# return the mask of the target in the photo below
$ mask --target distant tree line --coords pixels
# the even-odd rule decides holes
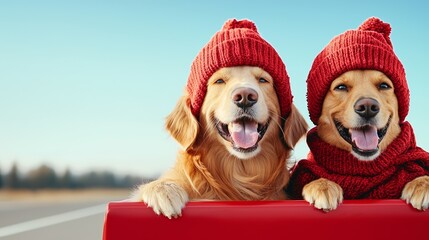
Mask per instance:
[[[24,174],[20,172],[18,166],[15,162],[8,172],[4,172],[0,168],[0,189],[42,189],[51,188],[49,189],[64,188],[74,189],[83,188],[132,188],[144,182],[152,180],[130,175],[119,176],[109,171],[91,171],[78,175],[73,173],[68,169],[61,173],[59,173],[49,166],[45,164],[43,164],[36,168],[31,170]]]

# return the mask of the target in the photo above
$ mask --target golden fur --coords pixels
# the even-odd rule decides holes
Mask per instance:
[[[188,200],[204,199],[215,200],[271,200],[286,199],[283,190],[289,179],[289,174],[286,168],[286,162],[294,145],[306,133],[307,123],[293,105],[290,115],[285,119],[281,118],[279,105],[271,76],[261,68],[246,66],[221,68],[209,79],[207,93],[198,119],[192,115],[190,107],[190,100],[186,92],[179,100],[177,105],[166,120],[166,127],[169,132],[182,146],[183,150],[179,152],[177,161],[174,167],[160,178],[152,182],[141,186],[135,193],[135,199],[144,201],[158,214],[162,214],[169,218],[181,216],[181,210]],[[240,110],[231,99],[232,92],[239,88],[246,88],[253,89],[259,96],[256,104],[252,106],[248,115],[260,124],[270,122],[266,131],[255,150],[247,152],[236,151],[231,142],[222,137],[218,131],[217,124],[230,122],[240,116]]]
[[[394,87],[390,79],[384,73],[374,70],[352,70],[343,74],[333,81],[328,92],[325,97],[321,116],[318,123],[318,134],[322,140],[341,149],[349,151],[358,158],[363,161],[370,161],[374,159],[399,135],[400,131],[397,99],[394,93]],[[379,144],[379,152],[370,157],[360,155],[353,150],[351,144],[342,138],[336,127],[334,120],[340,122],[344,127],[349,129],[357,127],[358,117],[354,110],[354,104],[363,97],[375,99],[380,105],[379,113],[376,115],[374,123],[378,129],[385,127],[389,123],[386,134]],[[341,188],[338,184],[323,178],[306,184],[303,190],[304,199],[313,204],[317,208],[327,211],[334,209],[343,201],[343,193]],[[429,196],[429,177],[425,176],[416,179],[406,185],[403,191],[402,198],[413,205],[416,209],[427,209],[429,204],[429,198],[423,201],[424,196]],[[387,84],[390,88],[385,89],[381,84]],[[340,85],[346,86],[347,91],[339,90],[344,88]]]

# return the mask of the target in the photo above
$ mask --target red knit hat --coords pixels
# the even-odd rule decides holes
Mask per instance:
[[[231,19],[226,22],[220,31],[217,32],[198,54],[192,64],[187,86],[187,90],[189,94],[191,102],[191,109],[194,116],[198,117],[202,105],[207,91],[207,83],[209,78],[218,70],[223,67],[242,66],[257,66],[268,72],[274,78],[274,85],[280,105],[281,113],[283,117],[287,117],[291,108],[292,98],[289,79],[287,74],[285,65],[278,54],[272,46],[260,36],[254,23],[248,20],[241,20]]]
[[[391,28],[389,24],[384,22],[377,18],[372,17],[368,19],[356,30],[350,30],[332,39],[330,43],[318,54],[314,61],[307,80],[307,103],[311,121],[317,125],[322,109],[324,98],[328,91],[333,80],[349,70],[362,69],[371,69],[383,72],[393,82],[395,95],[398,99],[400,122],[403,122],[408,113],[410,100],[409,91],[406,80],[405,71],[402,64],[394,53],[390,37]]]

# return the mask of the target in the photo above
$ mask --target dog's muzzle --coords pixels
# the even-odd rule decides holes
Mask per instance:
[[[378,129],[374,126],[369,124],[349,129],[344,127],[339,121],[335,120],[335,125],[341,137],[346,141],[352,146],[352,150],[359,155],[365,157],[371,157],[379,151],[379,144],[387,133],[387,130],[390,124],[391,119],[390,117],[384,128]]]
[[[234,149],[240,152],[250,152],[255,151],[257,147],[260,140],[262,139],[268,128],[270,120],[263,124],[259,123],[253,119],[248,117],[241,117],[227,124],[216,120],[216,127],[220,135],[227,141],[231,142]]]

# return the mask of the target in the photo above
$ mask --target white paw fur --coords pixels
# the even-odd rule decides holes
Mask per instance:
[[[302,194],[304,199],[311,204],[316,208],[327,212],[328,211],[335,210],[339,204],[343,201],[343,191],[341,187],[336,183],[326,179],[322,178],[311,182],[305,185],[303,189]]]
[[[182,209],[188,201],[188,195],[184,189],[178,185],[172,182],[168,182],[156,180],[155,181],[142,185],[139,188],[133,195],[132,200],[145,202],[148,206],[152,208],[156,214],[160,215],[161,214],[170,219],[180,217]]]
[[[424,211],[428,209],[429,205],[429,176],[424,176],[416,178],[414,180],[406,184],[403,190],[402,194],[401,199],[405,200],[408,204],[410,204],[415,208],[419,210]]]

